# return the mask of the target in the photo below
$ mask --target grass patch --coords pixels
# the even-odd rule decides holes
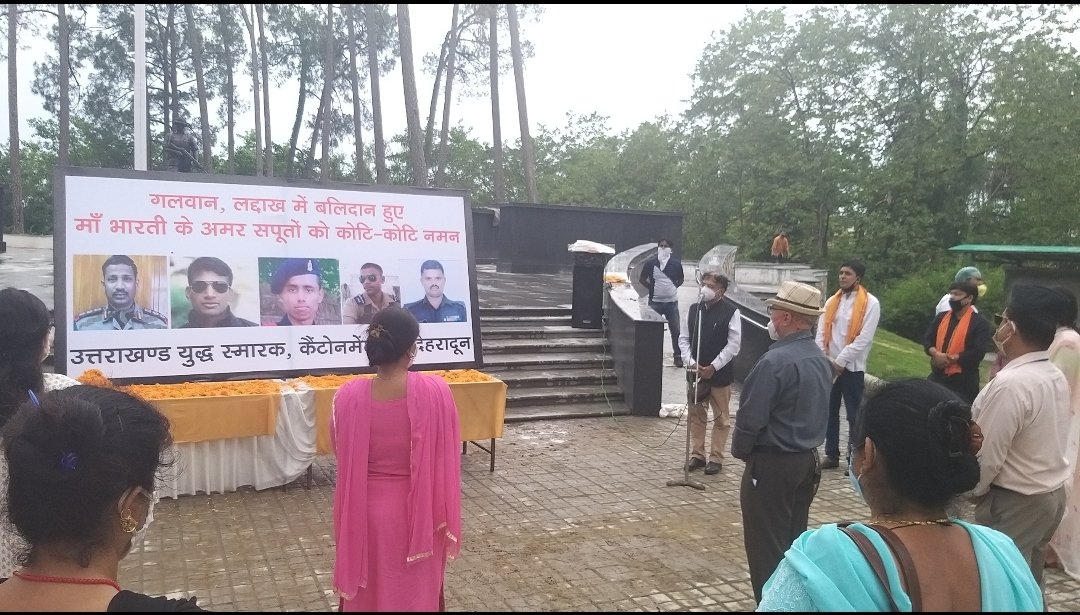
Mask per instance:
[[[906,378],[926,378],[930,372],[930,362],[921,345],[888,331],[878,328],[875,335],[868,361],[867,372],[872,375],[889,381]]]
[[[868,361],[867,373],[889,381],[906,378],[926,378],[930,372],[930,360],[923,350],[922,345],[880,328],[876,331]],[[980,365],[981,382],[984,387],[988,379],[989,362],[983,361]]]

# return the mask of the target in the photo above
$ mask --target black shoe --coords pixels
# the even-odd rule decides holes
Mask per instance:
[[[686,471],[694,471],[701,468],[707,466],[706,462],[702,459],[694,457],[692,457],[689,461],[686,466]]]
[[[706,465],[704,470],[704,474],[709,475],[713,475],[717,474],[721,471],[722,467],[722,463],[710,461]]]
[[[821,464],[822,469],[834,469],[839,467],[839,460],[834,458],[827,457]]]
[[[684,368],[684,363],[682,359],[677,357],[675,358],[674,359],[674,367],[679,368]]]

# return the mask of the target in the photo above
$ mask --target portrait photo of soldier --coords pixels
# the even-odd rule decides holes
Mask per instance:
[[[241,295],[248,300],[243,303],[242,313],[254,314],[257,309],[257,287],[253,281],[243,282],[237,279],[232,266],[217,257],[202,256],[195,258],[184,264],[188,259],[176,258],[172,265],[172,283],[173,303],[172,328],[202,328],[259,326],[256,322],[237,316],[235,312],[239,307]],[[244,293],[240,292],[240,286],[246,287]]]
[[[75,312],[73,327],[74,331],[102,330],[165,329],[169,328],[167,281],[165,273],[166,265],[165,256],[91,255],[74,255],[73,260],[73,304]]]
[[[377,312],[390,306],[401,306],[398,289],[389,283],[381,265],[370,262],[362,264],[358,277],[363,290],[351,296],[345,293],[342,309],[342,324],[368,324]]]
[[[420,323],[467,322],[467,309],[464,302],[450,299],[445,292],[448,279],[443,263],[437,260],[430,259],[422,262],[419,267],[419,279],[422,298],[404,305]]]
[[[262,325],[269,326],[341,325],[341,306],[338,288],[339,273],[337,261],[333,259],[264,257],[259,259],[260,280],[266,282],[260,285],[270,292],[261,292]]]

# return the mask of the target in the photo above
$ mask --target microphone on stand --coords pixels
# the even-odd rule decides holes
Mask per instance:
[[[681,480],[677,479],[670,480],[665,484],[669,486],[685,486],[700,490],[705,490],[705,484],[690,479],[688,466],[689,464],[691,443],[689,414],[691,404],[697,403],[696,396],[701,377],[698,368],[697,358],[700,357],[701,339],[701,328],[702,314],[706,300],[702,289],[707,288],[701,285],[702,277],[699,269],[695,276],[699,285],[699,292],[697,304],[697,327],[695,331],[697,340],[691,339],[692,344],[696,342],[696,347],[693,360],[687,364],[687,372],[693,369],[696,375],[692,383],[687,377],[687,412],[686,433],[683,470],[683,476]],[[689,327],[689,316],[687,324]]]

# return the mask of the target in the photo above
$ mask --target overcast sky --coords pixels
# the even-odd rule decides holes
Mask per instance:
[[[556,4],[547,6],[537,22],[522,22],[523,37],[533,43],[535,56],[525,61],[525,86],[530,124],[534,132],[538,125],[557,126],[563,123],[568,112],[584,115],[595,112],[610,118],[609,127],[618,133],[665,114],[675,117],[685,110],[692,90],[691,73],[714,32],[720,32],[743,16],[748,6],[757,9],[778,5],[582,5]],[[451,5],[410,5],[410,12],[422,122],[426,120],[433,76],[421,72],[423,55],[436,52],[450,23]],[[19,109],[24,139],[31,135],[25,120],[45,115],[39,98],[30,92],[34,62],[45,51],[32,41],[19,54]],[[491,142],[491,110],[487,96],[473,98],[457,97],[451,109],[451,121],[471,128],[474,139]],[[400,63],[381,80],[384,132],[388,137],[405,129]],[[276,142],[289,133],[295,116],[296,84],[286,84],[271,96],[272,129]],[[503,139],[509,143],[519,138],[513,70],[507,70],[500,83]],[[0,135],[7,136],[7,92],[0,101],[6,111],[0,114]],[[503,35],[499,44],[509,46],[509,40]],[[240,126],[253,124],[251,116]],[[364,134],[370,144],[370,129]],[[189,114],[197,116],[197,106]]]

